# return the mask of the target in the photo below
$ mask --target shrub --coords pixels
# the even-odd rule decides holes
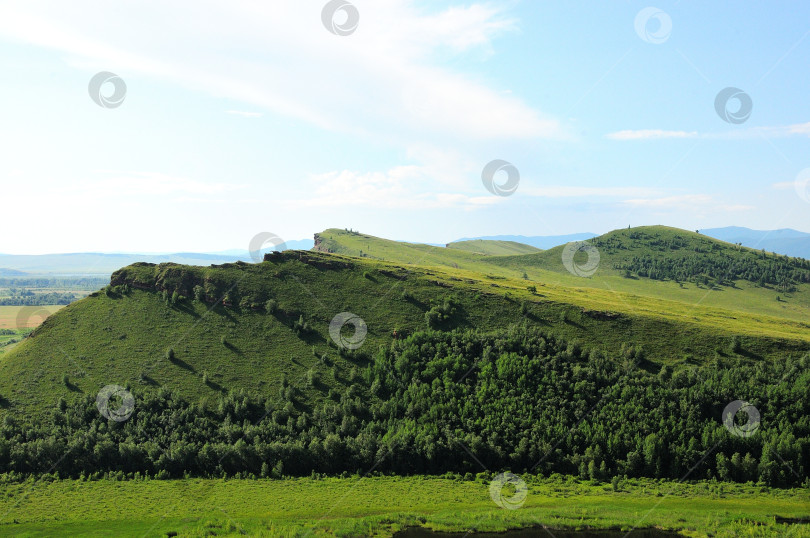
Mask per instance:
[[[451,319],[457,312],[457,302],[451,298],[447,298],[441,305],[433,306],[430,310],[425,313],[425,319],[428,326],[433,329],[438,329],[443,324]]]
[[[307,333],[311,331],[310,325],[306,322],[303,314],[301,314],[298,319],[293,325],[293,330],[295,334],[299,336]]]
[[[277,311],[278,305],[277,301],[274,299],[269,299],[265,304],[265,309],[268,314],[273,314]]]
[[[527,289],[530,293],[535,294],[537,293],[537,288],[535,287],[537,286],[531,285],[527,287]]]

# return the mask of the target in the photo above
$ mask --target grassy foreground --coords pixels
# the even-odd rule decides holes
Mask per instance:
[[[780,490],[757,486],[711,482],[679,483],[650,480],[622,480],[615,492],[612,485],[557,478],[528,479],[528,494],[524,506],[515,510],[500,509],[489,497],[489,481],[480,476],[475,481],[432,477],[388,477],[264,480],[176,480],[84,481],[72,480],[13,482],[0,484],[0,535],[31,536],[71,535],[96,536],[194,536],[215,535],[312,536],[390,536],[399,529],[417,524],[437,530],[496,531],[543,524],[552,529],[629,529],[654,527],[679,531],[686,536],[810,536],[810,524],[776,522],[780,518],[807,519],[810,515],[810,492],[806,489]]]

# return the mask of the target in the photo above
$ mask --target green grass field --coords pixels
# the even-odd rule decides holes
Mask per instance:
[[[500,508],[490,498],[489,479],[467,480],[426,477],[352,477],[347,478],[263,480],[158,480],[117,482],[110,480],[7,483],[0,485],[0,534],[7,536],[166,536],[173,532],[180,536],[232,535],[271,536],[391,536],[395,531],[412,525],[447,531],[495,531],[541,525],[556,529],[613,529],[654,528],[674,530],[691,537],[774,536],[810,536],[810,525],[777,523],[776,517],[798,519],[810,517],[810,493],[806,490],[770,490],[761,486],[702,482],[686,484],[651,480],[623,480],[614,492],[611,485],[563,479],[527,479],[528,491],[524,505],[514,510]]]
[[[486,240],[479,239],[473,240],[459,241],[447,244],[445,248],[462,250],[475,253],[487,255],[520,255],[541,252],[541,249],[528,245],[512,241],[492,240]]]

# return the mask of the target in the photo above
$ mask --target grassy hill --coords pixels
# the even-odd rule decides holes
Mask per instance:
[[[322,239],[320,250],[374,258],[401,264],[435,267],[444,271],[459,270],[512,279],[526,278],[531,282],[568,288],[594,288],[617,294],[613,301],[616,309],[626,310],[634,308],[625,295],[667,301],[669,311],[704,306],[759,316],[782,318],[803,323],[810,319],[810,262],[737,246],[693,232],[662,226],[647,226],[611,232],[588,241],[599,252],[599,264],[592,276],[584,278],[570,272],[563,263],[564,245],[536,253],[510,256],[461,255],[449,249],[391,241],[344,230],[327,230],[319,235]],[[586,263],[587,256],[580,251],[573,259],[578,264]],[[785,272],[800,275],[785,279]]]
[[[561,473],[599,480],[627,476],[675,479],[697,467],[706,451],[718,453],[694,472],[693,478],[764,482],[781,488],[804,482],[809,453],[807,416],[810,399],[810,327],[804,322],[595,288],[577,287],[446,267],[407,265],[320,252],[289,251],[267,255],[261,264],[238,263],[207,267],[138,263],[114,272],[109,287],[58,311],[0,359],[0,474],[127,477],[273,477],[352,473],[371,469],[400,474],[472,473],[492,469],[544,474]],[[729,403],[743,398],[762,411],[762,434],[750,439],[731,435],[719,418]],[[365,238],[355,238],[396,253],[435,251]],[[487,256],[458,251],[471,265],[520,257]],[[120,385],[111,404],[101,387]],[[342,313],[363,321],[340,325]],[[124,415],[120,421],[109,415],[110,408]]]
[[[539,252],[542,250],[535,247],[512,241],[492,240],[475,239],[471,240],[458,241],[446,244],[446,248],[453,249],[457,249],[487,255],[518,255]]]
[[[5,408],[18,412],[43,411],[61,397],[69,399],[93,393],[106,384],[139,384],[146,389],[169,385],[190,401],[213,398],[226,391],[243,389],[275,396],[284,379],[301,387],[306,400],[318,401],[347,382],[353,369],[362,369],[373,352],[400,337],[427,328],[426,313],[451,311],[436,329],[463,328],[496,331],[522,324],[538,327],[554,335],[614,354],[624,347],[643,347],[652,369],[657,364],[705,363],[727,355],[761,359],[800,354],[810,348],[809,325],[792,321],[603,290],[590,290],[456,270],[449,272],[314,252],[286,251],[261,264],[229,264],[205,268],[170,264],[136,264],[115,272],[106,293],[96,293],[61,310],[0,359],[0,390]],[[340,312],[352,312],[367,322],[368,334],[359,355],[339,351],[329,334],[329,323]],[[323,379],[325,391],[305,387],[310,370]],[[731,350],[735,336],[741,343],[736,352]],[[461,251],[453,254],[473,258],[472,254]]]

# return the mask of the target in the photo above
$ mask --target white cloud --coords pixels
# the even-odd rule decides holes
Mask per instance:
[[[273,3],[246,0],[224,4],[183,1],[167,3],[147,0],[136,4],[73,3],[51,2],[5,6],[0,23],[0,37],[65,52],[70,62],[92,73],[105,68],[125,78],[144,75],[265,110],[297,118],[331,130],[371,134],[408,142],[450,136],[466,139],[562,138],[566,135],[556,119],[546,117],[520,99],[503,92],[505,81],[483,81],[438,65],[437,55],[478,53],[485,57],[494,53],[493,39],[502,33],[516,31],[516,21],[504,15],[503,8],[478,3],[427,13],[418,10],[412,0],[356,3],[362,16],[356,33],[344,37],[332,35],[320,24],[321,1]]]
[[[651,196],[662,192],[658,189],[643,187],[590,187],[568,186],[552,185],[535,188],[525,188],[521,190],[522,194],[532,196],[552,198],[585,197],[607,197],[630,196]]]
[[[624,130],[606,134],[604,138],[621,141],[681,138],[696,138],[730,140],[765,138],[783,138],[797,136],[810,136],[810,122],[780,126],[761,126],[711,133],[700,133],[696,131],[681,131],[654,129],[632,130]]]
[[[606,138],[613,140],[636,140],[653,139],[676,138],[694,138],[698,136],[698,133],[694,131],[690,132],[682,131],[671,131],[656,129],[648,129],[646,130],[625,130],[612,133],[605,135]]]
[[[292,207],[367,207],[414,210],[444,208],[458,208],[469,209],[498,203],[500,197],[492,196],[471,196],[463,193],[445,192],[437,189],[437,183],[427,172],[427,168],[413,165],[396,167],[384,172],[370,172],[360,173],[348,170],[330,172],[313,176],[310,178],[313,189],[312,194],[309,198],[291,201]]]

